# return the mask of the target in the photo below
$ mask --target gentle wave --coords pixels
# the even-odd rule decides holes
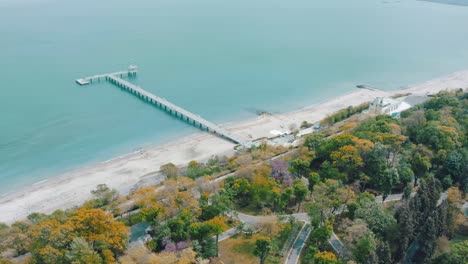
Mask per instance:
[[[137,153],[141,152],[143,149],[140,148],[130,153],[120,156],[114,158],[101,162],[101,164],[109,163],[110,162],[120,159],[130,156]]]
[[[40,181],[33,184],[32,183],[33,186],[38,185],[42,183],[44,183],[48,181],[48,179],[42,181]]]

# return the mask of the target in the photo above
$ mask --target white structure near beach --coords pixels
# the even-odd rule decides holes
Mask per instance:
[[[400,116],[400,113],[412,107],[411,106],[410,104],[404,101],[394,100],[396,99],[386,98],[376,97],[370,104],[368,113],[378,115],[385,114],[390,115],[397,118]]]

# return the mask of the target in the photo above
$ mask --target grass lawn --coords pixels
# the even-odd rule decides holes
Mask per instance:
[[[282,257],[279,254],[291,231],[289,224],[271,223],[264,223],[264,225],[260,232],[252,235],[253,236],[246,236],[243,234],[236,235],[219,243],[219,251],[220,255],[219,259],[225,264],[233,264],[237,263],[248,264],[252,263],[253,264],[259,263],[259,259],[254,255],[255,243],[258,238],[271,237],[273,245],[274,244],[278,246],[273,246],[273,250],[271,250],[267,259],[266,263],[283,263],[286,256]],[[294,235],[293,240],[299,231],[301,226],[299,228]],[[287,229],[283,229],[286,225],[289,226]]]
[[[259,262],[258,258],[253,254],[256,239],[257,239],[263,236],[259,234],[255,234],[249,238],[248,238],[243,235],[239,234],[223,241],[219,243],[219,247],[220,259],[226,264],[233,264],[237,263],[248,264],[255,264]]]

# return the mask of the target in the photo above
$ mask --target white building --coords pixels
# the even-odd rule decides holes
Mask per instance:
[[[389,98],[384,98],[376,97],[370,104],[368,113],[377,115],[384,114],[390,115],[397,118],[400,116],[400,113],[412,107],[411,106],[411,105],[403,101],[401,101]]]

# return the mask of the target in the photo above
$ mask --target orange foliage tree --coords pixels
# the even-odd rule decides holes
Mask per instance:
[[[319,252],[314,255],[314,263],[317,264],[333,264],[338,263],[338,261],[336,257],[333,253],[326,251],[322,251],[324,252]]]
[[[31,233],[32,241],[31,251],[33,260],[39,263],[68,263],[73,261],[68,259],[66,255],[74,238],[81,237],[87,242],[99,253],[106,263],[111,263],[115,261],[114,254],[123,251],[127,242],[128,230],[123,223],[115,221],[112,215],[106,213],[101,209],[93,209],[81,208],[72,212],[71,215],[59,220],[53,219],[46,220],[35,226]]]

